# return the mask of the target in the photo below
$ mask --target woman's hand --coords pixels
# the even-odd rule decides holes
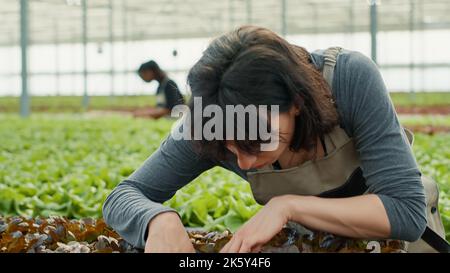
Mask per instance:
[[[235,233],[230,241],[222,248],[221,253],[236,253],[259,252],[262,246],[273,238],[277,233],[281,231],[283,227],[287,222],[289,218],[289,211],[288,204],[282,195],[271,199],[261,210],[246,223]]]
[[[165,212],[156,216],[150,221],[149,226],[148,235],[145,248],[145,253],[195,253],[195,250],[183,225],[178,215],[174,212]]]

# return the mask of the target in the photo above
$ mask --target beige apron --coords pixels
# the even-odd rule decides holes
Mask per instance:
[[[323,197],[348,197],[368,193],[360,166],[360,162],[353,139],[349,137],[342,128],[336,126],[334,130],[323,138],[327,155],[314,161],[309,161],[292,168],[276,170],[271,166],[252,172],[248,172],[247,176],[255,199],[260,204],[265,204],[273,197],[287,194],[304,195],[311,195]],[[436,237],[436,232],[441,238],[445,238],[445,232],[438,209],[439,191],[437,185],[432,179],[422,176],[422,181],[425,189],[427,201],[427,215],[428,227],[434,231],[432,235]],[[340,48],[330,48],[324,52],[325,60],[323,74],[330,86],[336,61]],[[408,245],[408,252],[437,252],[428,244],[421,239]],[[415,137],[409,130],[403,129],[411,146]]]

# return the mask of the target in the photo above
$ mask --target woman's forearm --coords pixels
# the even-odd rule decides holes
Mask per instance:
[[[376,195],[372,194],[347,198],[323,198],[311,196],[286,195],[281,197],[285,200],[287,205],[288,219],[291,221],[297,222],[309,228],[324,231],[343,236],[357,238],[389,238],[391,229],[389,220],[382,202]]]

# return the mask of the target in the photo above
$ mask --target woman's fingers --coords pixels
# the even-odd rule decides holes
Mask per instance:
[[[233,239],[232,239],[227,243],[226,243],[224,247],[218,252],[222,253],[227,253],[231,242],[232,242]]]
[[[251,250],[252,253],[258,253],[260,252],[262,248],[262,244],[254,246]]]
[[[238,252],[240,248],[242,243],[242,238],[241,240],[237,235],[233,236],[231,240],[224,246],[220,252],[223,253],[236,253]]]
[[[250,239],[243,240],[243,241],[240,248],[239,253],[259,253],[262,248],[264,244],[253,239],[253,240],[249,238]]]
[[[237,253],[239,250],[241,246],[242,242],[243,241],[239,238],[236,238],[232,244],[231,245],[228,251],[228,253]]]
[[[250,252],[256,253],[260,252],[264,243],[259,242],[255,241],[250,238],[243,238],[237,235],[235,235],[221,250],[220,252],[223,253],[252,253]]]
[[[239,229],[232,238],[223,248],[220,252],[223,253],[240,253],[259,252],[262,248],[263,245],[279,232],[284,224],[284,217],[279,217],[279,213],[271,211],[267,206],[261,210]],[[275,203],[271,202],[273,208]],[[275,208],[279,208],[276,205]]]
[[[233,236],[230,241],[227,243],[225,245],[220,251],[220,253],[229,253],[229,250],[232,244],[234,243],[235,239]]]
[[[239,253],[250,253],[251,251],[252,245],[245,241],[243,241],[238,252]]]

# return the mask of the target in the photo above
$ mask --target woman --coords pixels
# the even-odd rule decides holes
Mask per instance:
[[[156,92],[156,107],[140,110],[135,111],[134,114],[135,117],[144,117],[157,119],[164,116],[169,115],[172,108],[177,105],[184,103],[184,99],[178,88],[176,83],[167,76],[166,72],[163,71],[155,61],[151,60],[139,66],[138,73],[142,80],[148,83],[155,80],[159,83],[158,88]]]
[[[265,206],[235,233],[232,239],[221,252],[256,252],[287,223],[294,222],[309,228],[355,238],[390,238],[417,242],[426,228],[428,209],[420,173],[405,134],[401,127],[378,69],[371,60],[359,53],[335,48],[325,51],[321,50],[310,53],[303,48],[292,45],[268,29],[246,26],[215,39],[204,52],[202,57],[190,70],[188,80],[193,96],[202,99],[203,108],[215,104],[223,109],[228,105],[275,105],[279,107],[278,124],[279,147],[271,151],[260,151],[260,145],[265,142],[260,136],[255,140],[176,140],[171,136],[128,178],[120,183],[107,198],[103,210],[105,220],[129,242],[150,252],[194,252],[177,212],[160,204],[173,196],[176,191],[210,168],[220,166],[236,173],[249,181],[256,200]],[[437,206],[437,199],[432,199],[428,203]],[[196,106],[191,101],[190,107],[193,112]],[[208,118],[201,118],[202,125],[207,122]]]

